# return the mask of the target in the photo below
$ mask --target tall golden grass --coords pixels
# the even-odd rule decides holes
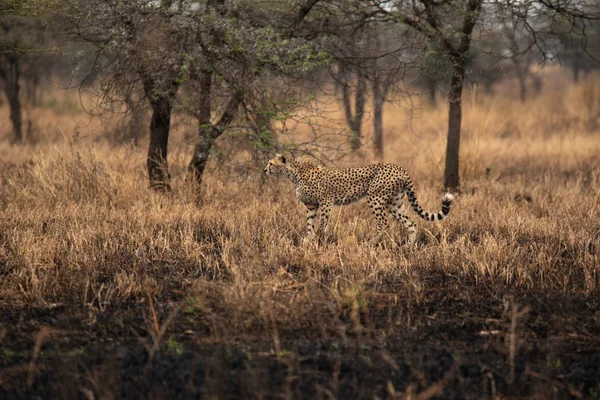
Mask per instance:
[[[441,283],[449,296],[469,297],[465,282],[478,289],[473,298],[500,298],[506,293],[534,294],[553,293],[585,298],[599,295],[600,205],[600,148],[598,79],[573,86],[561,78],[564,85],[548,86],[542,94],[521,105],[509,90],[492,96],[472,88],[466,92],[461,155],[462,188],[448,218],[441,225],[418,221],[418,247],[413,250],[399,246],[407,232],[394,221],[383,247],[370,247],[367,242],[374,232],[373,218],[363,202],[333,210],[333,240],[317,248],[302,244],[305,216],[290,182],[261,177],[262,167],[219,158],[207,170],[200,204],[182,180],[191,151],[185,124],[177,125],[171,141],[170,165],[174,180],[172,193],[156,194],[147,188],[144,147],[116,146],[101,138],[117,124],[113,119],[92,119],[82,112],[53,112],[51,108],[29,110],[39,138],[37,145],[13,146],[5,139],[0,146],[0,302],[7,305],[46,306],[56,304],[81,305],[97,312],[126,303],[145,302],[149,296],[159,302],[181,301],[196,305],[198,315],[212,325],[215,338],[238,337],[261,327],[270,331],[273,323],[292,329],[321,325],[336,330],[336,315],[350,309],[375,312],[387,304],[422,304]],[[433,211],[439,209],[445,145],[446,108],[422,105],[411,110],[390,103],[385,110],[385,161],[399,163],[413,176],[421,205]],[[374,161],[367,142],[364,158],[339,162],[346,165]],[[0,120],[7,121],[6,105],[0,111]],[[9,125],[2,125],[2,137],[9,136]]]

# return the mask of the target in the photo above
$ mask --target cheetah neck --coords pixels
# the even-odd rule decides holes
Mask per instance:
[[[281,172],[281,175],[290,180],[295,184],[297,184],[299,180],[299,176],[297,170],[294,168],[290,168],[288,165],[288,168]]]
[[[308,161],[295,161],[290,163],[290,167],[286,170],[286,177],[292,181],[293,183],[297,185],[305,174],[310,170],[318,168],[314,164]]]

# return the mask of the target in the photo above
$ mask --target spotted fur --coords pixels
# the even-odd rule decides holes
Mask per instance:
[[[409,218],[403,203],[405,194],[409,203],[414,211],[426,221],[441,221],[447,217],[454,197],[449,193],[444,196],[440,213],[431,213],[423,210],[418,203],[411,178],[404,169],[394,164],[380,163],[358,167],[333,169],[320,167],[308,161],[290,160],[279,154],[269,161],[264,171],[268,175],[274,174],[288,177],[296,186],[296,193],[301,202],[307,207],[307,227],[309,236],[314,237],[314,224],[318,211],[320,211],[321,224],[319,230],[324,230],[330,220],[331,206],[348,204],[365,197],[377,221],[377,234],[371,239],[372,243],[378,243],[388,225],[386,209],[407,228],[409,235],[408,245],[414,245],[416,237],[416,226]]]

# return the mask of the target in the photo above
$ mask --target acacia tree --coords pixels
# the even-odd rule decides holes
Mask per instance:
[[[412,44],[413,38],[409,37],[405,29],[400,28],[396,25],[383,22],[372,22],[368,21],[354,21],[355,28],[351,29],[352,35],[340,35],[336,38],[339,43],[331,51],[336,58],[331,75],[342,94],[342,102],[346,123],[350,130],[350,142],[352,150],[357,150],[362,144],[362,125],[366,111],[368,97],[372,97],[373,123],[373,136],[374,151],[378,157],[383,157],[383,106],[395,84],[404,77],[404,72],[408,69],[410,62],[410,54],[414,48]]]
[[[175,108],[193,114],[198,122],[198,135],[189,169],[191,180],[198,188],[214,142],[231,126],[241,106],[246,113],[259,109],[253,104],[256,92],[268,90],[260,83],[266,73],[291,68],[303,69],[319,60],[319,56],[303,40],[290,37],[317,1],[309,0],[291,9],[296,11],[296,17],[289,20],[289,9],[275,13],[251,2],[216,0],[201,2],[189,0],[153,2],[143,0],[121,1],[70,1],[69,13],[64,13],[70,35],[96,45],[94,69],[102,71],[101,90],[104,100],[108,102],[121,101],[125,90],[141,83],[153,111],[150,126],[150,140],[147,163],[151,188],[169,189],[167,155],[171,116]]]
[[[150,136],[147,160],[147,167],[151,188],[168,191],[169,187],[167,155],[171,116],[175,103],[177,93],[186,75],[184,49],[188,39],[179,27],[177,15],[165,3],[157,4],[140,0],[134,0],[129,2],[113,1],[83,1],[69,2],[68,8],[60,13],[62,24],[69,38],[75,38],[91,45],[93,50],[86,54],[87,59],[92,59],[91,68],[79,84],[84,85],[90,76],[100,76],[97,82],[102,101],[94,111],[101,112],[103,106],[111,105],[116,102],[124,102],[131,94],[137,86],[141,86],[152,111],[151,120],[149,124]],[[85,63],[90,64],[86,58]]]
[[[48,0],[34,0],[30,1],[20,0],[9,0],[0,5],[0,79],[9,104],[14,144],[23,142],[22,121],[21,84],[23,76],[23,67],[24,61],[32,62],[37,54],[48,49],[43,45],[44,41],[41,22],[39,17],[54,7],[55,3]]]
[[[447,59],[451,69],[448,93],[449,111],[446,156],[444,178],[444,186],[451,190],[458,190],[460,185],[459,174],[459,156],[462,116],[462,94],[467,71],[468,56],[475,35],[496,34],[498,25],[515,20],[520,20],[525,26],[530,39],[542,55],[547,55],[545,40],[556,35],[551,28],[553,20],[561,19],[573,27],[579,20],[596,19],[599,15],[597,4],[583,0],[564,1],[556,0],[547,0],[520,2],[469,0],[433,0],[393,1],[369,0],[372,10],[368,17],[400,24],[417,32],[424,38],[424,43],[434,42],[442,55]]]
[[[505,26],[503,37],[506,41],[506,45],[513,68],[519,84],[519,91],[521,104],[526,101],[527,93],[527,78],[529,78],[531,66],[535,60],[535,55],[531,50],[532,44],[526,40],[523,40],[523,24],[519,21],[515,21],[515,24]]]
[[[236,128],[248,139],[261,148],[273,146],[275,140],[270,118],[288,114],[294,106],[297,93],[286,87],[290,81],[281,78],[304,72],[321,65],[329,59],[327,54],[317,50],[317,40],[294,37],[304,20],[318,1],[308,0],[287,4],[288,8],[276,10],[244,1],[227,2],[223,0],[209,0],[205,10],[191,18],[191,26],[196,41],[188,51],[191,59],[191,85],[198,89],[198,95],[197,108],[191,107],[198,120],[199,132],[192,159],[188,169],[194,185],[198,189],[214,143],[227,129],[232,130],[231,126],[239,109],[243,111],[245,126]],[[215,109],[220,110],[216,118],[211,118]]]
[[[598,34],[599,30],[598,21],[580,20],[575,25],[567,24],[563,21],[555,21],[554,28],[556,30],[559,40],[559,44],[556,51],[562,64],[568,67],[571,70],[573,82],[578,82],[581,75],[598,68],[598,62],[600,59],[598,52],[599,42]]]
[[[425,88],[428,101],[431,106],[435,106],[437,101],[437,93],[445,81],[447,81],[447,63],[445,57],[440,56],[440,54],[435,43],[431,41],[424,49],[420,56],[416,60],[419,78],[417,82],[421,86]]]
[[[371,59],[366,63],[372,90],[373,104],[373,121],[374,147],[375,153],[379,158],[383,158],[384,151],[383,134],[383,107],[393,88],[397,93],[402,91],[394,87],[397,82],[403,80],[405,73],[412,65],[408,57],[414,47],[412,38],[406,35],[406,31],[385,23],[371,27],[368,31],[368,53]],[[399,41],[404,45],[394,47],[393,43]]]
[[[13,134],[13,141],[16,143],[21,143],[23,138],[22,131],[22,116],[20,94],[20,80],[21,68],[20,61],[23,54],[12,44],[4,44],[0,52],[0,79],[3,83],[4,91],[9,103],[10,111],[10,119],[12,124]],[[15,32],[15,19],[8,20],[3,18],[0,22],[0,30],[5,38]]]
[[[439,44],[441,50],[448,59],[452,67],[451,79],[448,94],[449,110],[448,133],[444,179],[444,186],[449,189],[457,190],[459,186],[459,155],[462,114],[462,99],[463,85],[466,74],[467,55],[471,44],[473,31],[482,9],[483,0],[431,1],[423,0],[413,5],[397,2],[392,10],[386,10],[378,1],[376,5],[387,20],[394,20],[416,30],[426,38]],[[460,21],[458,26],[455,21]]]
[[[350,146],[353,151],[357,150],[361,147],[362,133],[362,123],[365,115],[366,91],[366,80],[361,69],[353,67],[342,62],[338,63],[339,72],[334,75],[335,82],[342,92],[342,101],[345,119],[350,131]],[[353,101],[354,98],[354,105],[352,105]]]
[[[204,13],[195,15],[190,22],[195,38],[195,42],[190,50],[191,54],[192,85],[197,88],[199,96],[196,102],[192,101],[192,111],[198,120],[198,136],[188,170],[196,189],[200,187],[204,171],[208,162],[211,150],[215,142],[233,121],[240,106],[245,102],[245,98],[250,98],[251,86],[255,84],[261,72],[262,66],[258,58],[258,52],[249,51],[250,47],[249,41],[259,42],[264,40],[261,29],[251,24],[260,20],[257,10],[242,4],[234,4],[226,5],[224,0],[210,0]],[[219,117],[213,120],[212,112],[216,107],[222,109]],[[224,93],[228,100],[219,104],[215,99],[222,98]],[[244,107],[245,112],[250,112],[248,107]],[[240,23],[240,19],[248,24]]]

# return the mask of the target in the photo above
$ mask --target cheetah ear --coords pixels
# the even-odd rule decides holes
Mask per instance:
[[[286,161],[286,159],[282,154],[281,159],[282,163],[284,163],[285,165]]]

